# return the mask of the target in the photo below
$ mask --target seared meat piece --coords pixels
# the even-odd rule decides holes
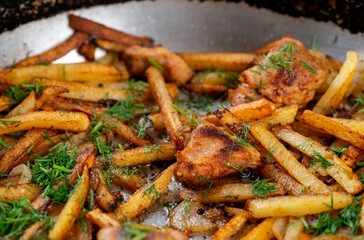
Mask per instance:
[[[244,103],[249,103],[249,102],[258,100],[263,98],[257,91],[256,89],[250,88],[247,84],[243,83],[241,85],[240,83],[236,89],[229,89],[228,92],[228,100],[232,106],[238,105]]]
[[[119,227],[105,227],[107,228],[102,228],[97,234],[97,239],[100,240],[108,239],[109,240],[117,240],[130,239],[126,237],[130,235],[131,234],[126,232],[123,228]],[[141,239],[148,240],[186,240],[188,239],[187,235],[181,232],[177,231],[172,231],[168,232],[146,232],[146,237]]]
[[[192,132],[190,141],[188,143],[185,149],[177,152],[176,156],[178,166],[176,172],[176,176],[187,184],[196,186],[207,184],[209,180],[216,180],[238,171],[236,168],[242,169],[249,168],[255,168],[261,164],[261,157],[259,153],[252,147],[242,146],[232,140],[221,130],[214,125],[209,123],[201,124]],[[227,166],[228,162],[230,166]]]
[[[123,58],[127,65],[132,75],[140,76],[144,76],[145,70],[152,64],[147,60],[150,58],[157,62],[157,63],[163,67],[163,74],[170,82],[174,82],[181,86],[186,83],[193,77],[193,72],[188,66],[181,58],[170,51],[162,47],[157,46],[152,48],[148,48],[135,45],[126,49],[124,53]]]
[[[261,60],[257,65],[245,71],[240,78],[241,81],[248,84],[252,88],[260,89],[261,94],[267,97],[276,103],[289,105],[296,104],[303,106],[313,99],[316,89],[326,80],[329,75],[329,69],[319,62],[313,59],[309,52],[303,44],[296,40],[288,38],[283,38],[278,45],[272,48],[268,53],[265,59]]]

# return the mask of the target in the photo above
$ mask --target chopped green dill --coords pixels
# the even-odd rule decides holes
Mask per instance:
[[[227,167],[231,167],[238,171],[243,177],[247,177],[250,176],[250,173],[247,174],[246,171],[247,170],[246,167],[243,167],[247,164],[232,164],[229,162],[225,164]]]
[[[154,145],[149,145],[143,146],[143,151],[146,153],[153,153],[154,151],[158,154],[159,152],[163,153],[162,149],[162,145],[158,144],[152,144]]]
[[[314,73],[317,73],[316,69],[306,63],[307,62],[301,61],[301,66],[302,66],[308,70]]]
[[[39,82],[37,82],[33,84],[28,84],[22,83],[24,84],[16,85],[16,84],[4,89],[4,93],[11,99],[12,99],[10,103],[15,105],[21,102],[22,101],[33,91],[36,93],[40,92],[44,87],[39,85]]]
[[[137,225],[135,225],[132,223],[128,222],[124,222],[121,227],[125,230],[121,232],[121,239],[130,240],[141,240],[146,238],[147,236],[147,232],[153,232],[155,231],[153,227]]]
[[[153,202],[162,195],[162,194],[158,192],[155,188],[155,183],[151,183],[147,185],[146,185],[143,192],[143,196],[150,195],[148,196],[152,196],[152,202]]]
[[[67,66],[63,65],[62,70],[62,75],[63,81],[66,81],[66,67]]]
[[[146,130],[152,126],[150,126],[147,125],[147,121],[146,118],[142,117],[139,121],[136,127],[136,129],[138,132],[138,138],[144,139],[147,135]]]
[[[308,138],[308,139],[300,144],[299,143],[296,147],[301,150],[303,151],[307,151],[306,150],[310,143],[312,139],[310,138]]]
[[[49,137],[48,131],[45,132],[47,133],[42,132],[41,134],[48,140],[53,143],[55,142]]]
[[[311,49],[314,51],[318,50],[317,49],[317,37],[318,36],[314,35],[313,34],[312,45]]]
[[[203,183],[204,184],[208,186],[208,188],[202,192],[203,196],[206,196],[210,191],[214,182],[213,178],[213,174],[214,174],[212,171],[211,178],[209,179],[207,178],[201,174],[198,174],[194,177],[197,177],[193,180],[196,181],[202,181]]]
[[[246,96],[252,103],[254,101],[250,96],[246,95]]]
[[[44,62],[38,62],[40,63],[36,63],[35,65],[48,66],[51,64]]]
[[[5,173],[0,171],[0,179],[4,177],[8,177],[9,175]]]
[[[320,152],[316,151],[314,151],[312,155],[311,153],[312,160],[311,161],[311,165],[315,165],[316,163],[320,163],[319,167],[326,168],[333,166],[335,165],[322,156]]]
[[[268,144],[268,157],[267,161],[269,162],[273,162],[272,156],[273,157],[274,157],[273,155],[278,149],[278,145],[279,144],[275,143],[272,145],[270,141]]]
[[[173,104],[173,106],[180,114],[185,115],[185,114],[184,110],[177,105],[178,104]]]
[[[357,95],[359,96],[353,100],[355,100],[355,106],[358,107],[359,107],[359,106],[364,104],[363,95],[362,93],[361,95]]]
[[[232,89],[236,89],[238,85],[240,82],[239,77],[241,74],[242,73],[233,72],[229,72],[225,71],[220,73],[225,77],[225,86]]]
[[[93,208],[94,194],[94,193],[93,189],[90,189],[89,200],[89,209],[92,210]]]
[[[236,198],[240,196],[238,195],[232,195],[230,191],[229,193],[223,196],[223,198],[227,199],[232,198]]]
[[[338,41],[338,35],[335,35],[334,39],[332,43],[332,45],[335,45]]]
[[[0,137],[0,146],[4,147],[5,149],[7,146],[7,145],[5,141],[4,142],[3,138]]]
[[[253,183],[252,181],[252,193],[258,196],[265,198],[267,198],[266,194],[273,193],[275,192],[277,188],[276,184],[272,184],[268,183],[269,179],[264,179],[260,180],[258,177]]]
[[[260,79],[259,89],[258,87],[258,91],[260,94],[263,86],[263,78]]]
[[[26,229],[27,229],[33,224],[38,221],[43,221],[49,230],[53,225],[53,219],[49,216],[43,215],[37,210],[33,208],[28,199],[23,197],[19,199],[12,201],[8,201],[0,200],[0,239],[13,239],[21,237]]]
[[[136,96],[143,96],[143,90],[144,90],[149,87],[149,84],[143,81],[137,81],[133,79],[129,79],[131,80],[128,80],[128,87],[122,89],[127,91],[127,93],[136,94]]]
[[[310,228],[309,224],[307,222],[304,217],[300,216],[300,218],[305,228],[308,229]]]
[[[163,71],[164,69],[162,66],[153,59],[152,58],[148,58],[149,63],[151,64],[158,69],[158,70]]]
[[[133,94],[131,95],[127,94],[126,97],[126,101],[119,101],[116,103],[110,108],[106,110],[106,113],[113,117],[118,119],[123,122],[125,122],[131,120],[134,116],[133,114],[138,111],[142,111],[145,106],[145,105],[137,100]]]
[[[345,153],[347,150],[347,148],[345,147],[335,147],[333,146],[329,148],[331,149],[331,150],[341,158]]]
[[[190,215],[190,207],[192,202],[190,198],[186,198],[181,204],[181,208],[183,212],[184,213],[188,215],[189,217]]]

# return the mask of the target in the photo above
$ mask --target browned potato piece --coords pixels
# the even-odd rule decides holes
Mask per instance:
[[[96,44],[100,47],[106,50],[110,51],[114,51],[118,53],[123,53],[128,46],[128,45],[121,43],[114,42],[103,39],[102,40],[101,38],[96,40]]]
[[[235,215],[228,223],[221,228],[214,234],[210,240],[224,240],[229,238],[242,228],[243,224],[244,225],[248,218],[248,215],[244,215],[238,214],[240,215]]]
[[[276,217],[291,216],[301,216],[315,214],[323,212],[328,211],[333,207],[333,209],[341,209],[353,203],[353,199],[352,195],[342,192],[332,192],[332,193],[312,195],[290,196],[284,196],[272,197],[265,199],[262,198],[258,199],[248,200],[247,208],[252,214],[254,218]],[[330,205],[333,203],[333,206]]]
[[[222,93],[227,91],[229,89],[224,85],[210,84],[204,83],[201,83],[197,84],[190,84],[186,85],[187,90],[191,90],[196,93],[200,95],[208,94],[212,95]]]
[[[310,126],[330,134],[336,137],[348,142],[352,145],[361,149],[364,149],[364,134],[337,121],[333,120],[334,119],[313,112],[308,110],[305,110],[302,116],[302,120],[303,124]]]
[[[50,231],[48,235],[49,239],[55,240],[60,239],[64,239],[64,238],[72,228],[73,225],[81,212],[82,207],[83,203],[86,199],[88,194],[90,185],[89,180],[88,166],[85,166],[82,173],[81,182],[77,186],[77,187],[73,193],[70,197],[65,206],[62,210],[57,221],[54,226]]]
[[[114,197],[111,194],[109,189],[106,185],[106,181],[101,169],[97,168],[93,169],[91,169],[90,175],[90,181],[91,189],[93,189],[97,203],[102,209],[108,212],[113,212],[117,206],[117,202],[116,204]]]
[[[28,240],[32,239],[32,238],[37,231],[44,226],[44,223],[40,221],[37,222],[32,225],[26,230],[24,232],[21,238],[23,240]]]
[[[35,93],[33,90],[24,100],[13,109],[9,112],[8,116],[13,116],[21,114],[24,114],[35,110],[36,106],[36,100]]]
[[[252,122],[249,124],[256,125],[262,125],[266,127],[267,128],[271,127],[273,125],[279,124],[284,125],[294,123],[296,114],[298,110],[298,106],[296,105],[291,105],[286,107],[278,108],[272,115],[272,116],[264,118],[260,120]]]
[[[246,69],[251,66],[255,59],[257,55],[248,53],[177,53],[192,69],[199,71],[206,70],[217,70],[225,71],[240,72]]]
[[[98,208],[91,211],[90,211],[86,214],[86,218],[90,220],[91,220],[92,223],[96,225],[100,228],[115,226],[114,227],[120,226],[120,223],[111,217],[107,214],[104,213],[99,209]]]
[[[41,63],[50,63],[55,60],[65,55],[72,50],[77,48],[84,42],[89,38],[89,35],[84,33],[79,32],[75,32],[72,36],[63,42],[49,50],[39,55],[34,56],[21,61],[16,64],[16,67],[21,67],[38,64]]]
[[[75,112],[49,111],[40,111],[38,112],[32,112],[18,115],[13,117],[9,117],[2,120],[0,124],[0,135],[12,133],[27,130],[34,128],[56,129],[63,130],[79,132],[86,131],[90,126],[90,121],[87,115],[83,113]]]
[[[142,47],[135,45],[126,49],[124,53],[123,58],[127,65],[129,70],[132,75],[140,76],[144,76],[145,71],[152,63],[156,66],[159,65],[158,68],[163,74],[168,81],[173,82],[180,86],[185,84],[193,77],[193,72],[188,66],[181,58],[165,48],[158,46],[151,48]]]
[[[124,220],[133,218],[139,215],[143,210],[147,208],[153,204],[155,200],[159,198],[161,194],[165,193],[168,187],[170,181],[173,175],[177,165],[173,164],[162,172],[160,176],[153,182],[150,183],[141,188],[137,191],[130,197],[128,199],[118,206],[113,215],[117,220]]]
[[[157,68],[153,67],[149,67],[146,73],[151,90],[158,105],[161,109],[161,112],[163,117],[167,132],[170,137],[175,149],[183,149],[184,145],[184,138],[182,134],[183,127],[177,111],[173,106],[173,101],[168,93],[164,79],[161,73]]]
[[[19,199],[23,197],[27,198],[30,202],[34,199],[41,193],[41,189],[39,185],[33,184],[18,184],[20,185],[5,186],[1,186],[0,189],[0,200],[2,201],[7,200],[11,201]]]
[[[147,37],[140,37],[129,34],[107,27],[103,25],[87,19],[71,14],[67,17],[69,17],[69,26],[74,29],[78,31],[87,33],[96,36],[100,37],[100,38],[115,42],[130,45],[142,45],[149,46],[153,45],[153,40]]]
[[[147,182],[146,180],[134,174],[130,176],[124,173],[121,174],[116,176],[113,176],[112,178],[112,182],[117,185],[119,185],[128,189],[134,192],[136,191],[146,184]]]
[[[78,52],[78,53],[84,57],[87,61],[92,62],[95,60],[94,53],[95,55],[96,46],[93,42],[89,42],[89,41],[84,43],[79,47]]]
[[[6,95],[2,95],[1,97],[0,95],[0,111],[3,111],[7,109],[11,106],[11,102],[12,100],[8,97]]]
[[[274,235],[273,234],[273,225],[275,221],[275,218],[267,218],[261,223],[252,230],[246,235],[241,238],[241,240],[254,240],[256,239],[267,240],[271,239]]]

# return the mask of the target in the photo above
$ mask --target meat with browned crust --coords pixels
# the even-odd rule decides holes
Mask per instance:
[[[257,65],[245,71],[240,78],[241,81],[246,83],[253,88],[259,89],[260,93],[276,103],[288,105],[296,104],[303,106],[313,99],[316,89],[326,80],[329,75],[329,69],[319,62],[314,60],[307,49],[300,41],[289,38],[283,38],[280,43],[269,51],[265,59],[261,60]]]
[[[190,141],[189,142],[184,150],[177,152],[176,156],[178,165],[176,172],[177,177],[187,184],[196,186],[208,184],[208,181],[216,180],[238,171],[236,168],[242,169],[249,168],[255,168],[259,166],[261,162],[261,156],[257,150],[249,146],[242,146],[235,142],[222,131],[213,124],[208,123],[206,124],[201,124],[192,132]]]
[[[135,76],[140,76],[144,75],[145,70],[152,64],[147,59],[153,59],[157,63],[163,67],[163,74],[168,81],[177,83],[178,85],[182,85],[186,83],[191,79],[193,75],[193,71],[188,66],[181,58],[165,48],[157,46],[152,48],[143,47],[135,45],[126,49],[124,53],[123,58],[126,63],[131,74]]]

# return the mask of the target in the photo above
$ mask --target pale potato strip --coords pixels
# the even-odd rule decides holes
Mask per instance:
[[[0,200],[2,201],[6,200],[11,201],[19,199],[23,197],[29,199],[27,200],[32,201],[34,199],[41,193],[41,189],[39,185],[31,184],[18,184],[20,185],[2,186],[0,188]]]
[[[313,109],[313,112],[321,114],[327,113],[327,109],[331,107],[336,108],[342,101],[345,96],[346,92],[350,89],[352,81],[357,69],[359,61],[359,57],[357,52],[353,52],[349,51],[346,56],[346,60],[341,68],[339,73],[330,85],[329,87]]]
[[[248,68],[256,58],[256,54],[244,53],[178,53],[177,55],[181,57],[192,69],[200,71],[203,70],[216,70],[218,69],[222,71],[228,71],[239,72],[244,70]]]
[[[298,150],[310,156],[318,153],[323,157],[329,162],[335,165],[322,169],[325,171],[331,176],[347,191],[352,194],[355,194],[359,192],[363,189],[363,186],[359,179],[359,177],[338,157],[332,151],[316,142],[300,134],[295,132],[287,127],[278,126],[273,129],[273,133],[280,139],[286,142]],[[320,166],[320,164],[317,165]]]
[[[55,129],[79,132],[86,131],[90,125],[90,121],[87,115],[83,113],[77,112],[48,111],[39,111],[37,112],[32,112],[24,114],[17,115],[12,117],[5,118],[5,121],[14,121],[12,122],[0,122],[0,135],[12,133],[27,130],[34,128]]]
[[[88,34],[83,33],[79,32],[75,32],[73,35],[63,42],[43,53],[32,57],[27,58],[21,61],[16,64],[16,67],[21,67],[30,65],[34,65],[40,63],[49,63],[65,55],[73,49],[77,48],[90,37]]]
[[[298,239],[299,234],[303,231],[304,227],[303,222],[298,218],[290,217],[289,220],[289,224],[288,222],[286,233],[285,232],[284,240],[294,240]]]
[[[119,43],[114,42],[106,40],[100,38],[96,40],[96,44],[100,47],[106,50],[110,51],[114,51],[119,53],[123,53],[128,46],[127,44]]]
[[[289,105],[291,106],[287,106],[276,109],[276,110],[271,116],[257,121],[251,122],[248,124],[257,125],[262,125],[266,127],[267,128],[273,125],[279,124],[284,125],[293,123],[298,110],[298,106],[296,105]]]
[[[41,65],[35,65],[23,67],[12,69],[8,69],[0,73],[0,79],[6,83],[10,85],[16,84],[31,83],[34,77],[45,77],[55,79],[60,81],[83,82],[95,81],[98,82],[115,82],[123,80],[127,80],[119,71],[116,67],[110,65],[106,65],[93,63],[74,63],[72,64],[51,64],[47,66]]]
[[[90,185],[89,179],[88,166],[85,166],[81,177],[80,183],[76,185],[77,187],[73,193],[70,197],[65,206],[62,210],[57,221],[54,226],[49,233],[48,238],[52,240],[64,239],[68,233],[72,228],[75,222],[80,215],[83,204],[87,197],[89,191]]]
[[[36,100],[35,93],[33,90],[24,100],[13,109],[9,112],[7,116],[13,116],[30,112],[35,110],[36,104]]]
[[[273,232],[274,235],[277,240],[283,240],[283,239],[285,235],[286,230],[288,222],[288,218],[286,217],[279,217],[277,218],[276,218],[272,228]]]
[[[118,220],[123,220],[130,219],[137,216],[145,209],[152,205],[160,196],[162,194],[167,190],[169,183],[172,177],[177,166],[175,163],[170,166],[161,173],[161,174],[155,181],[148,184],[141,188],[137,191],[125,201],[121,204],[120,204],[112,215]]]
[[[352,195],[342,192],[332,192],[332,193],[312,195],[290,196],[284,196],[272,197],[265,199],[257,199],[249,200],[247,204],[247,208],[252,214],[254,218],[278,217],[291,216],[301,216],[315,214],[323,212],[328,211],[333,207],[335,209],[341,209],[348,205],[353,204],[353,199]],[[330,205],[333,203],[333,206]]]
[[[99,208],[92,210],[85,214],[86,218],[90,220],[92,223],[96,225],[100,228],[109,227],[114,226],[112,227],[116,227],[120,226],[120,223],[107,214],[102,212]]]
[[[335,118],[329,118],[344,125],[347,127],[354,129],[358,131],[363,134],[364,134],[364,121],[355,120],[353,119]]]
[[[2,95],[1,97],[0,95],[0,111],[3,111],[7,109],[11,106],[11,102],[12,100],[8,97],[6,95]]]
[[[116,132],[119,135],[123,137],[130,142],[136,144],[134,145],[140,146],[151,145],[151,141],[149,140],[138,138],[134,130],[127,125],[122,122],[117,120],[118,119],[112,118],[114,119],[110,119],[111,122],[107,124],[111,127],[112,126],[116,126],[116,128],[111,129]]]
[[[21,238],[23,240],[28,240],[32,239],[35,234],[38,230],[44,226],[44,223],[40,221],[38,221],[36,222],[29,227],[29,228],[25,230]]]
[[[140,147],[132,149],[113,152],[111,161],[119,166],[137,166],[143,164],[147,164],[155,161],[162,160],[174,160],[176,152],[173,147],[172,143],[162,143],[146,146]]]
[[[275,219],[273,218],[267,218],[261,223],[252,230],[240,239],[243,240],[254,240],[258,239],[263,240],[268,240],[274,237],[272,228],[275,221]]]
[[[283,144],[279,142],[279,140],[275,138],[273,134],[267,130],[264,126],[260,126],[252,126],[249,128],[250,132],[263,146],[274,159],[294,178],[299,182],[306,187],[311,191],[315,193],[327,193],[329,192],[328,188],[322,181],[317,178],[310,172],[300,163],[294,157],[291,152],[286,149]]]
[[[178,111],[173,107],[173,101],[169,94],[163,77],[160,71],[156,67],[151,66],[146,70],[146,74],[151,90],[158,105],[161,109],[161,112],[163,117],[167,132],[171,139],[176,149],[183,149],[184,145],[184,138],[182,134],[182,130],[183,126],[181,121],[179,117]]]
[[[228,239],[243,227],[248,218],[248,216],[240,215],[235,215],[230,221],[216,232],[215,233],[210,239],[211,240],[223,240]]]
[[[130,190],[133,192],[137,191],[139,189],[147,183],[148,182],[144,179],[134,174],[130,176],[125,173],[122,173],[112,177],[112,181],[113,183],[122,187]]]
[[[348,127],[341,123],[330,118],[313,112],[306,109],[302,115],[302,120],[303,124],[310,126],[325,132],[343,140],[348,142],[352,145],[361,149],[364,149],[364,134],[352,128]]]

